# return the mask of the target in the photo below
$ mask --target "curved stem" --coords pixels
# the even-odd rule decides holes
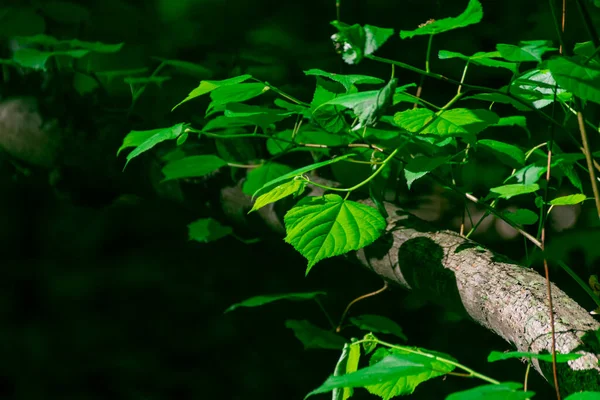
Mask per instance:
[[[351,301],[347,306],[343,313],[339,323],[337,327],[336,328],[336,332],[340,332],[345,318],[350,308],[357,302],[362,300],[379,294],[383,292],[388,289],[389,285],[387,281],[384,281],[384,286],[376,291],[360,296]]]

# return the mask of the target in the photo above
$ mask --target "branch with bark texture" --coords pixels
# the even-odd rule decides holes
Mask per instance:
[[[539,353],[551,353],[551,334],[545,278],[533,270],[513,263],[505,257],[494,253],[452,231],[435,231],[427,224],[390,203],[384,203],[389,216],[387,229],[383,236],[371,246],[356,252],[357,261],[388,282],[412,290],[417,290],[454,311],[465,313],[472,319],[511,343],[519,351]],[[564,395],[582,390],[600,390],[600,369],[599,365],[600,345],[593,331],[600,328],[600,324],[583,308],[553,284],[552,290],[556,336],[556,350],[560,353],[578,352],[584,355],[580,359],[558,364],[559,385]],[[228,216],[240,222],[251,207],[251,200],[243,194],[240,186],[221,191],[224,209],[236,197],[235,206],[229,208]],[[534,368],[551,383],[552,379],[551,364],[533,360]],[[275,232],[282,233],[281,223],[273,225],[273,204],[268,211],[263,211],[262,218]],[[247,205],[240,205],[239,198],[246,198]],[[318,191],[311,194],[321,195]],[[364,203],[372,205],[370,201]]]

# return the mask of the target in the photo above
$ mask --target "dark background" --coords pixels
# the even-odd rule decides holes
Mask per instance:
[[[183,188],[174,199],[156,195],[145,171],[152,156],[141,157],[138,165],[121,174],[123,159],[114,156],[123,136],[131,129],[151,129],[202,116],[203,101],[190,102],[172,114],[168,111],[199,83],[195,78],[175,76],[160,88],[150,86],[130,114],[107,117],[108,110],[130,107],[129,87],[120,81],[106,86],[107,93],[80,98],[64,76],[49,78],[33,74],[13,77],[2,85],[2,100],[27,95],[39,99],[44,112],[85,134],[76,157],[63,171],[59,187],[49,184],[48,170],[32,168],[29,176],[20,175],[12,163],[0,158],[0,399],[269,399],[301,399],[330,375],[339,356],[336,351],[306,350],[283,323],[287,319],[307,319],[325,328],[328,322],[315,303],[276,303],[260,308],[223,313],[229,305],[259,294],[322,290],[328,293],[322,302],[337,321],[348,301],[382,286],[378,278],[340,258],[321,262],[304,278],[306,261],[279,238],[266,235],[261,242],[249,245],[230,237],[205,245],[188,241],[186,225],[203,214],[198,208],[212,184],[202,190]],[[5,5],[0,31],[3,57],[8,56],[9,36],[45,33],[59,37],[111,43],[126,42],[121,53],[87,59],[97,70],[135,68],[158,65],[155,57],[188,60],[207,67],[215,80],[248,72],[309,101],[315,81],[301,72],[312,67],[340,73],[361,73],[388,78],[389,67],[367,61],[357,66],[344,66],[328,38],[335,32],[328,23],[335,18],[335,0],[294,2],[258,1],[123,1],[79,2],[89,13],[75,23],[66,16],[49,16],[46,2],[17,2]],[[389,316],[403,327],[412,345],[449,353],[469,367],[500,380],[522,381],[526,365],[516,361],[488,364],[485,360],[490,350],[510,350],[510,345],[470,321],[457,319],[440,308],[397,288],[356,305],[352,314],[371,313]],[[502,1],[484,1],[483,23],[434,38],[434,55],[441,49],[470,53],[494,50],[495,44],[556,37],[546,2]],[[468,1],[342,1],[342,21],[411,30],[428,19],[459,15]],[[402,41],[396,35],[377,54],[422,67],[427,38]],[[450,376],[422,384],[411,398],[432,400],[481,383]],[[504,71],[473,68],[469,82],[498,88],[509,78]],[[523,255],[521,239],[505,242],[481,236],[483,242],[519,260]],[[429,101],[443,104],[456,89],[431,80],[424,87]],[[449,60],[444,63],[433,56],[431,69],[459,79],[462,63]],[[532,371],[529,385],[541,400],[553,393],[549,385]],[[396,70],[402,84],[418,81],[417,75]],[[583,277],[593,265],[574,255]],[[592,306],[575,288],[572,293],[586,308]],[[92,167],[77,168],[92,158]],[[366,398],[365,391],[357,390],[356,398]],[[252,238],[252,232],[244,231],[241,236]],[[566,26],[576,26],[575,17]]]

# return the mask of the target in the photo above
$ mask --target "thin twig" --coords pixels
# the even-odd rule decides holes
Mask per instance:
[[[340,332],[342,328],[342,325],[347,314],[350,308],[357,302],[362,300],[379,294],[383,292],[388,289],[389,285],[387,281],[384,281],[384,286],[376,291],[360,296],[351,301],[347,306],[343,313],[339,323],[336,329],[336,332]]]

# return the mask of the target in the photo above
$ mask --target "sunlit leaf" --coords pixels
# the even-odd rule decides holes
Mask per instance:
[[[556,198],[550,201],[549,204],[554,206],[558,206],[573,205],[578,204],[586,200],[587,197],[583,194],[572,194],[574,195],[569,195]]]
[[[302,179],[294,179],[276,187],[268,192],[260,196],[256,199],[252,208],[250,212],[257,210],[266,205],[275,202],[284,198],[290,195],[296,195],[301,194],[306,186],[307,181]]]
[[[356,344],[345,343],[340,357],[334,370],[334,376],[338,376],[356,371],[360,357],[360,346]],[[353,388],[334,388],[332,394],[332,400],[346,400],[353,395]]]
[[[497,156],[500,161],[509,166],[513,168],[517,168],[523,166],[525,159],[525,155],[523,151],[518,147],[507,143],[489,139],[482,139],[477,142],[479,146],[481,146],[490,150]]]
[[[418,156],[410,160],[404,169],[404,173],[407,183],[408,188],[410,188],[413,182],[422,177],[436,168],[448,162],[450,158],[445,156],[437,157]]]
[[[569,396],[564,399],[566,400],[600,400],[600,392],[583,391],[581,392],[572,394]],[[600,3],[598,6],[600,7]]]
[[[450,17],[437,20],[430,23],[426,23],[422,26],[412,31],[400,31],[400,38],[402,39],[411,38],[417,35],[429,35],[436,34],[463,27],[480,22],[483,16],[483,12],[481,4],[478,0],[470,0],[465,11],[456,17]]]
[[[600,103],[600,64],[593,62],[584,64],[586,57],[576,56],[574,57],[560,57],[554,58],[548,62],[548,66],[554,78],[559,85],[566,90],[583,99],[592,101],[596,103]]]
[[[207,109],[207,113],[214,108],[230,103],[240,103],[261,95],[270,89],[270,88],[262,83],[238,83],[240,84],[222,86],[213,90],[210,95],[212,101]]]
[[[123,144],[119,150],[121,151],[127,140],[127,147],[130,147],[130,144],[139,142],[144,137],[148,137],[141,143],[137,144],[137,147],[130,153],[127,156],[126,166],[132,159],[145,152],[151,149],[158,144],[164,141],[176,139],[183,133],[187,125],[182,123],[180,123],[173,126],[166,128],[147,131],[133,131],[127,136],[131,135],[130,139],[125,139]],[[154,133],[150,136],[150,132]]]
[[[272,108],[263,107],[237,103],[231,103],[226,106],[224,113],[225,116],[229,118],[234,118],[237,120],[244,120],[254,125],[258,125],[265,131],[270,125],[283,120],[296,114],[295,113]]]
[[[127,148],[133,147],[137,147],[156,134],[164,130],[163,128],[159,129],[150,130],[142,131],[130,131],[125,137],[122,144],[118,150],[117,155],[121,154],[121,151]]]
[[[544,40],[536,40],[532,41],[522,41],[519,46],[508,44],[498,44],[496,47],[501,56],[507,60],[520,63],[521,62],[541,62],[543,54],[549,51],[557,50],[558,49],[551,47],[553,42]]]
[[[215,241],[232,233],[232,229],[219,223],[217,220],[210,218],[202,218],[193,222],[188,225],[188,230],[189,240],[192,240],[204,243]]]
[[[518,69],[516,64],[512,62],[508,62],[494,59],[502,57],[499,52],[480,52],[476,53],[471,56],[467,56],[457,52],[440,50],[437,56],[441,59],[459,58],[476,65],[499,68],[504,68],[516,73]]]
[[[517,100],[511,97],[507,94],[500,93],[494,92],[496,93],[481,93],[475,94],[471,96],[465,97],[464,100],[475,99],[484,101],[495,102],[501,103],[510,104],[518,110],[521,111],[530,111],[531,109]]]
[[[333,73],[326,72],[319,69],[309,69],[311,70],[304,71],[305,75],[312,75],[325,77],[338,82],[343,85],[347,92],[348,92],[353,85],[362,84],[379,84],[384,83],[384,80],[374,77],[362,75],[344,75]]]
[[[311,115],[314,122],[328,132],[333,133],[337,133],[341,131],[346,127],[346,123],[342,114],[338,107],[331,105],[323,105],[327,102],[336,98],[337,94],[326,88],[322,79],[318,77],[316,87],[311,104]]]
[[[251,195],[267,183],[293,170],[292,168],[286,165],[275,162],[269,162],[261,166],[252,170],[248,173],[245,181],[242,187],[243,192],[249,195]]]
[[[372,364],[353,373],[340,376],[331,376],[318,388],[309,393],[307,397],[315,394],[329,392],[335,388],[350,387],[366,387],[371,393],[376,394],[387,400],[395,396],[412,393],[417,385],[427,380],[454,370],[453,366],[443,363],[425,355],[379,349],[373,355],[371,359]]]
[[[363,59],[365,55],[370,55],[385,43],[393,34],[393,29],[384,28],[368,25],[360,26],[359,24],[349,25],[339,21],[332,21],[331,24],[338,29],[339,33],[332,35],[332,40],[342,53],[342,57],[347,64],[357,64]]]
[[[532,359],[537,359],[548,362],[553,362],[552,354],[541,354],[529,352],[520,352],[516,351],[508,352],[503,352],[493,351],[488,355],[487,362],[493,362],[503,360],[512,359],[516,358],[517,359],[525,358]],[[561,363],[565,363],[579,358],[583,355],[574,353],[563,354],[557,353],[556,356],[556,362]]]
[[[314,291],[316,292],[294,293],[277,294],[269,295],[265,295],[255,296],[245,300],[239,303],[232,305],[225,310],[225,312],[229,312],[234,310],[240,307],[256,307],[271,303],[276,301],[283,300],[302,301],[307,300],[311,300],[315,299],[318,295],[324,295],[327,293],[320,291]]]
[[[187,157],[170,162],[161,169],[165,177],[163,181],[175,179],[186,178],[201,177],[210,173],[228,164],[225,161],[214,155],[198,155]]]
[[[556,87],[556,82],[550,70],[546,69],[536,69],[525,73],[513,81],[510,88],[511,93],[517,96],[535,108],[540,109],[554,102],[555,96],[564,101],[568,100],[570,95],[564,88]]]
[[[521,383],[507,382],[505,383],[484,385],[463,391],[454,393],[446,397],[446,400],[523,400],[527,400],[534,396],[535,393],[530,391],[524,392]]]
[[[496,194],[498,197],[508,199],[515,196],[525,194],[536,192],[539,188],[539,184],[510,184],[492,188],[491,187],[490,192]]]
[[[368,314],[364,314],[357,317],[350,318],[350,322],[362,330],[395,335],[403,340],[408,340],[401,327],[394,321],[384,316]]]
[[[310,171],[338,162],[355,155],[354,153],[351,153],[321,162],[302,167],[280,177],[268,182],[253,195],[255,197],[262,193],[263,191],[268,190],[287,180],[303,174]]]
[[[295,335],[302,343],[305,349],[309,349],[313,348],[318,349],[329,349],[338,350],[343,348],[346,342],[345,338],[333,332],[322,329],[305,320],[286,320],[285,326],[293,330]]]
[[[386,227],[386,222],[376,209],[353,201],[345,200],[336,194],[329,194],[322,197],[309,197],[302,200],[294,207],[287,212],[284,218],[286,233],[285,241],[293,245],[295,249],[308,259],[308,267],[306,273],[320,260],[349,252],[353,250],[357,250],[370,244],[378,238]]]
[[[241,83],[251,78],[251,75],[245,74],[247,75],[243,75],[219,81],[209,80],[205,80],[201,81],[199,86],[190,92],[186,98],[179,103],[173,107],[172,111],[173,110],[185,102],[208,93],[209,93],[218,88]]]

